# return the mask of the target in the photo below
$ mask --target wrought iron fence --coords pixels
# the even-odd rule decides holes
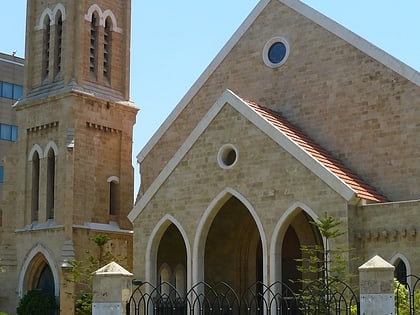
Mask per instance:
[[[304,290],[297,293],[293,292],[285,283],[276,282],[268,286],[258,281],[243,292],[239,294],[230,286],[226,283],[222,282],[213,285],[203,282],[199,282],[186,292],[179,292],[176,287],[169,283],[164,282],[156,286],[146,282],[137,284],[127,305],[127,315],[182,315],[208,314],[213,315],[237,315],[241,314],[258,315],[268,314],[285,315],[355,315],[359,314],[359,306],[357,297],[353,290],[346,284],[336,279],[327,285],[320,281],[315,281],[307,285]]]
[[[420,277],[413,275],[408,275],[405,282],[395,282],[395,301],[396,315],[413,315],[420,314],[420,289],[418,285],[420,286]]]

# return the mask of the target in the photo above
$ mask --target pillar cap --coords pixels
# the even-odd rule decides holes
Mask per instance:
[[[129,276],[133,276],[133,274],[128,271],[118,264],[114,262],[112,262],[94,272],[93,271],[93,275],[114,275]]]
[[[384,271],[388,270],[391,271],[395,270],[395,267],[391,264],[378,255],[376,255],[368,261],[359,267],[359,271],[375,270],[376,271],[380,270]]]

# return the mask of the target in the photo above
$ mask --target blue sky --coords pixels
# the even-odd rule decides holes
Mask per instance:
[[[140,108],[134,132],[133,157],[137,154],[184,95],[256,5],[259,1],[255,0],[171,1],[152,1],[132,0],[131,98]],[[420,0],[392,1],[388,0],[306,0],[304,2],[402,61],[420,72]],[[0,14],[0,26],[1,32],[0,51],[6,53],[16,50],[18,56],[24,56],[26,1],[22,0],[4,1]],[[135,192],[138,186],[138,168],[135,164]]]

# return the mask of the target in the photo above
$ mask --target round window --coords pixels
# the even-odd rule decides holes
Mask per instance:
[[[220,148],[218,155],[218,162],[220,166],[221,167],[226,169],[232,167],[236,162],[238,158],[238,152],[236,148],[232,145],[230,144],[226,144]]]
[[[278,67],[285,63],[289,53],[289,48],[288,44],[286,40],[280,37],[274,37],[267,42],[263,50],[263,57],[264,63],[268,66],[272,68]]]

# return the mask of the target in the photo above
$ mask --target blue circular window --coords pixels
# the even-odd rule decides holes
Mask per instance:
[[[280,37],[272,37],[265,45],[263,51],[263,58],[264,62],[268,67],[275,68],[280,66],[285,63],[288,57],[289,51],[289,46],[287,42],[284,38]]]
[[[283,61],[283,60],[286,56],[287,50],[286,45],[282,42],[275,42],[269,49],[268,54],[268,58],[271,63],[276,64],[277,64]]]

